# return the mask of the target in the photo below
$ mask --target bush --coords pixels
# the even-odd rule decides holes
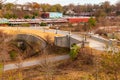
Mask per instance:
[[[0,63],[0,75],[2,75],[3,69],[3,65],[4,64]]]
[[[29,19],[32,18],[28,15],[25,15],[24,18],[25,19]]]
[[[17,52],[13,50],[9,52],[10,56],[11,59],[14,60],[15,60],[17,56]]]
[[[47,26],[47,23],[41,22],[40,26]]]
[[[94,33],[101,35],[107,36],[107,32],[104,30],[98,30]]]
[[[29,27],[31,25],[29,24],[25,23],[27,24],[21,24],[21,26],[25,27]]]
[[[107,75],[113,75],[114,76],[114,80],[119,80],[120,78],[119,79],[120,69],[120,52],[114,54],[113,53],[105,54],[101,55],[101,59],[100,63],[101,67],[101,71],[105,72]]]
[[[79,54],[77,59],[80,60],[82,65],[93,65],[94,63],[94,55],[92,53],[92,49],[88,48],[82,48],[79,50]]]
[[[76,44],[73,44],[70,51],[70,57],[73,59],[71,60],[75,60],[76,59],[79,52],[79,48],[80,49]]]

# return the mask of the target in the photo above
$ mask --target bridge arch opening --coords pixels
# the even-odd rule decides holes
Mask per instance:
[[[46,48],[47,44],[45,40],[40,37],[35,36],[27,34],[18,34],[12,39],[11,43],[12,42],[11,44],[19,50],[21,54],[24,58],[33,57],[31,56],[39,55],[42,51],[43,50]]]

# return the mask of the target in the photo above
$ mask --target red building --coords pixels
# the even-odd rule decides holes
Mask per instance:
[[[49,18],[49,13],[45,12],[46,13],[42,13],[41,16],[43,18]]]
[[[84,22],[88,22],[88,21],[90,17],[70,17],[72,18],[68,18],[68,22],[71,23],[77,23]]]

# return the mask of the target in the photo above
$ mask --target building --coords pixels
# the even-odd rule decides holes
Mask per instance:
[[[6,26],[10,23],[9,22],[7,19],[3,18],[1,18],[0,21],[0,26]]]
[[[69,21],[67,22],[72,23],[79,23],[84,22],[88,22],[88,21],[90,17],[71,17],[66,19]]]
[[[63,14],[59,12],[50,12],[49,14],[49,18],[62,18],[63,16]]]
[[[59,12],[45,12],[41,14],[41,17],[44,18],[48,18],[52,19],[61,18],[63,17],[63,14]]]
[[[8,22],[9,20],[9,25],[12,26],[20,26],[28,24],[26,25],[30,26],[39,26],[39,25],[41,21],[40,19],[9,19]]]
[[[75,15],[75,12],[72,10],[68,10],[67,12],[66,10],[66,15],[73,16]]]

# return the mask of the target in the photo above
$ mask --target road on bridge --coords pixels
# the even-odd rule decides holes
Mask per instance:
[[[94,49],[102,51],[104,51],[106,46],[105,43],[103,43],[99,41],[95,40],[91,38],[88,38],[87,41],[89,42],[89,46]],[[75,34],[76,33],[71,33],[69,31],[67,31],[57,30],[57,34],[68,35],[69,35],[69,34],[70,33],[70,35],[70,36],[76,39],[81,41],[82,40],[84,39],[82,37],[79,33]],[[46,29],[45,32],[49,32],[56,33],[56,30],[52,29]],[[39,27],[31,27],[31,29],[40,30],[44,31],[43,30],[43,28]]]

